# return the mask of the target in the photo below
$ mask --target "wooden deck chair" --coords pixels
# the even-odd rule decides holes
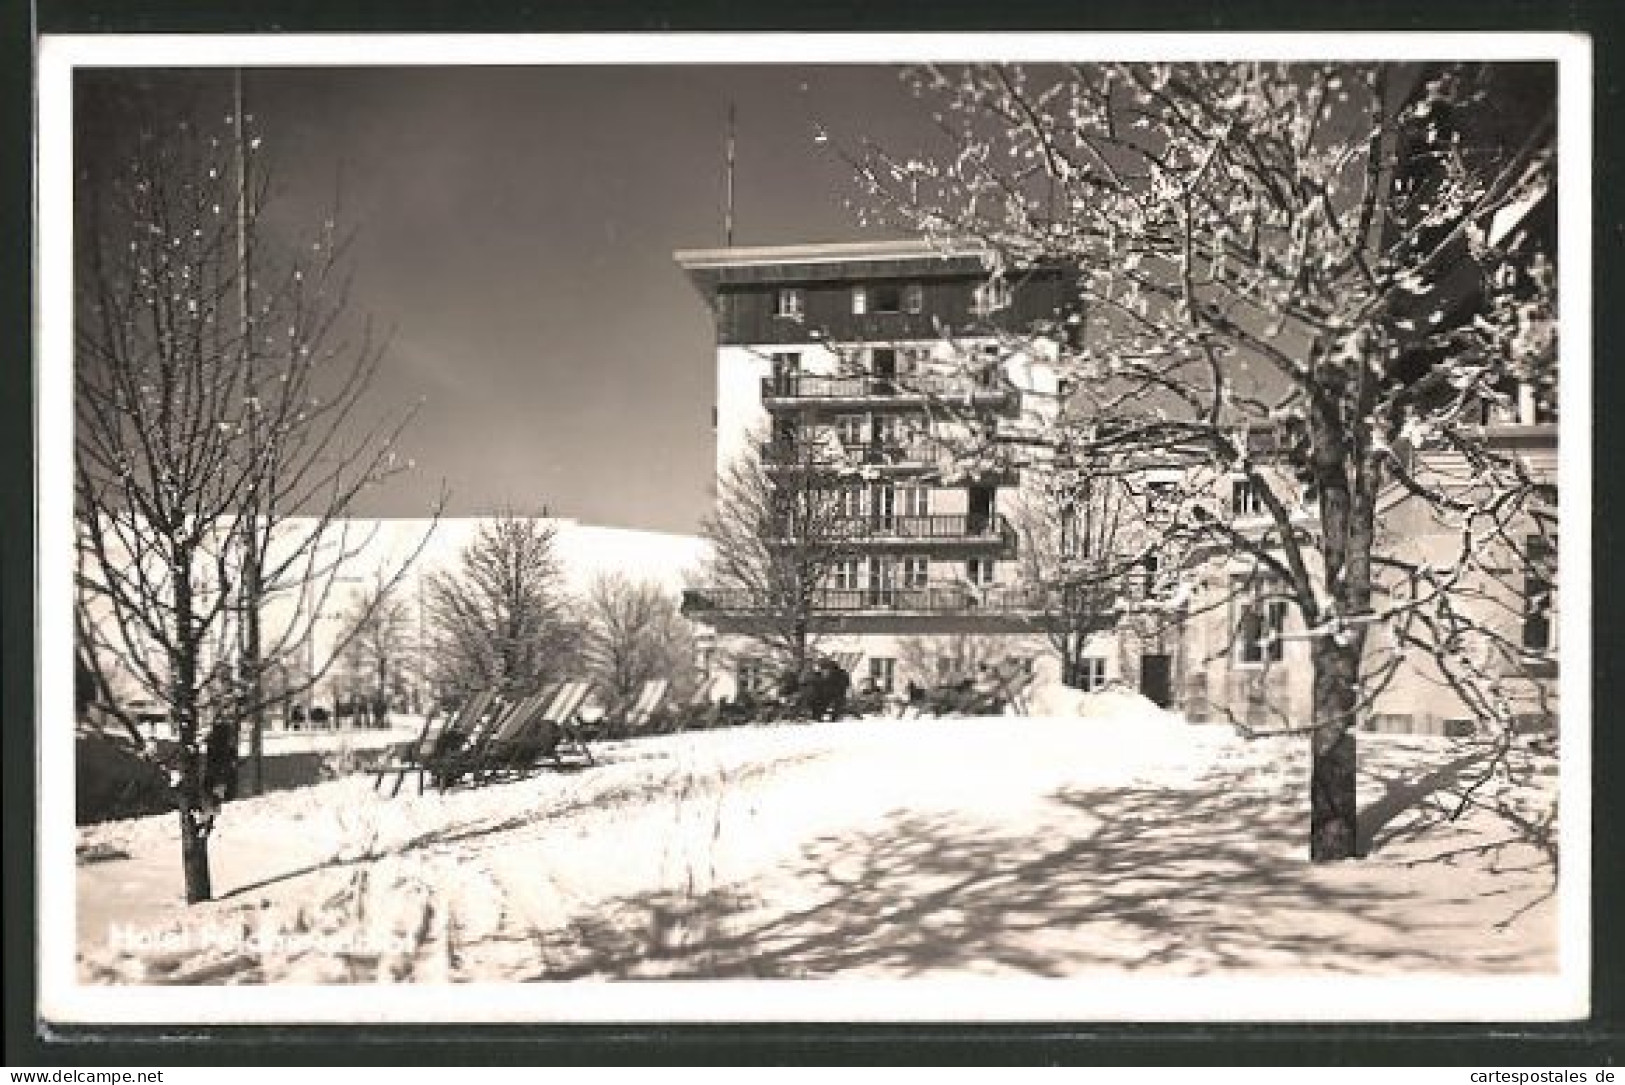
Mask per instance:
[[[580,681],[566,684],[545,715],[543,724],[551,723],[558,728],[560,741],[554,745],[551,754],[555,767],[564,767],[564,755],[567,751],[580,755],[587,765],[596,765],[580,722],[580,710],[592,688],[591,682]]]
[[[492,734],[507,722],[516,705],[512,702],[493,697],[491,709],[475,722],[453,742],[443,742],[438,750],[424,761],[424,770],[428,778],[434,781],[437,788],[443,791],[471,769],[487,745]]]
[[[493,765],[501,761],[507,748],[518,740],[526,727],[544,704],[555,695],[556,685],[511,702],[493,716],[485,729],[460,750],[446,752],[444,756],[431,760],[430,769],[442,791],[465,778],[473,779],[478,784],[490,776]]]
[[[668,704],[657,706],[648,728],[651,734],[672,734],[696,725],[703,726],[707,721],[706,717],[714,712],[712,695],[721,679],[716,675],[701,681],[688,701],[678,704]]]
[[[489,751],[482,766],[483,779],[487,780],[498,775],[520,775],[536,768],[547,758],[557,767],[565,768],[564,751],[568,746],[572,752],[584,754],[587,763],[593,763],[584,741],[574,727],[576,717],[592,686],[587,681],[568,681],[560,684],[536,702],[535,709],[514,738]]]
[[[605,737],[631,737],[648,730],[652,720],[664,701],[670,686],[670,679],[661,678],[646,681],[620,719],[606,721],[602,729]]]
[[[556,726],[549,721],[555,705],[576,696],[576,682],[554,682],[531,698],[502,736],[494,736],[481,757],[478,768],[480,782],[485,783],[498,776],[523,773],[533,767],[542,757],[550,755],[560,739]]]
[[[386,776],[394,775],[396,783],[390,793],[391,798],[398,795],[406,776],[411,773],[418,773],[418,792],[423,793],[425,776],[430,762],[450,750],[462,746],[466,737],[486,713],[496,696],[493,691],[481,691],[469,697],[458,710],[443,717],[431,712],[416,740],[389,747],[380,763],[373,770],[375,791]]]

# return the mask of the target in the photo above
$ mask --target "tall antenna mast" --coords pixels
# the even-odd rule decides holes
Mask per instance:
[[[726,247],[732,247],[734,236],[734,177],[735,155],[735,105],[730,100],[727,115],[725,161],[724,241]]]
[[[263,791],[263,757],[264,723],[261,620],[260,609],[263,603],[263,572],[260,545],[260,492],[267,480],[261,474],[259,420],[256,400],[258,375],[253,363],[255,329],[252,311],[252,281],[253,255],[250,243],[249,153],[243,70],[239,67],[233,70],[232,96],[236,198],[235,202],[237,299],[244,364],[245,395],[249,406],[247,414],[251,457],[250,478],[243,509],[244,552],[241,668],[251,732],[249,761],[252,772],[253,795]]]

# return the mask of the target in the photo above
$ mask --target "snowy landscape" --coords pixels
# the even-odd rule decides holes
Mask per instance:
[[[1589,641],[1585,442],[1559,438],[1558,104],[1569,58],[80,67],[71,84],[71,138],[45,155],[72,178],[73,271],[48,285],[77,332],[41,372],[70,374],[72,485],[43,485],[42,583],[74,587],[53,616],[43,682],[42,1020],[383,1022],[425,995],[430,1017],[494,1023],[479,987],[522,999],[521,1021],[642,1020],[627,989],[667,994],[685,981],[778,981],[799,996],[856,981],[907,990],[846,1020],[1026,1019],[987,982],[1072,981],[1095,1002],[1039,1000],[1038,1020],[1238,1019],[1252,985],[1288,1020],[1554,1020],[1588,1008]],[[693,983],[675,1018],[734,1021],[706,1000],[758,984]],[[1109,1004],[1134,981],[1200,989],[1189,1002]]]
[[[187,908],[173,869],[178,827],[171,815],[80,828],[77,917],[83,982],[126,984],[340,983],[735,978],[1027,976],[1273,974],[1512,974],[1556,971],[1556,757],[1521,745],[1481,784],[1490,756],[1484,745],[1422,736],[1365,736],[1362,757],[1364,860],[1311,865],[1303,854],[1308,753],[1301,736],[1243,739],[1228,727],[1192,725],[1118,691],[1075,699],[1077,718],[877,719],[713,730],[600,744],[600,767],[467,790],[382,797],[366,774],[232,804],[221,821],[214,850],[219,899]],[[1469,788],[1474,801],[1452,818]]]

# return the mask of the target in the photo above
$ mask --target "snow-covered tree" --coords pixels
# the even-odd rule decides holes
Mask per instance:
[[[123,79],[104,84],[86,79],[78,86],[80,167],[76,180],[76,397],[77,631],[80,653],[102,691],[123,690],[104,705],[145,752],[169,766],[179,817],[187,901],[211,897],[208,844],[221,805],[236,789],[240,732],[263,718],[268,702],[289,692],[287,676],[303,671],[306,688],[319,677],[298,666],[343,566],[370,541],[348,518],[358,496],[407,466],[394,450],[406,419],[368,421],[366,399],[382,355],[366,331],[347,341],[344,247],[332,221],[299,238],[265,214],[270,192],[259,138],[223,86],[203,85],[189,101],[168,84],[144,90]],[[156,704],[175,728],[174,748],[146,743],[131,704]],[[274,696],[263,678],[282,675]],[[262,609],[276,614],[262,629]]]
[[[474,538],[463,548],[454,567],[425,578],[424,604],[433,651],[434,681],[442,695],[461,697],[487,689],[507,696],[526,696],[565,674],[575,661],[580,633],[563,586],[559,560],[555,550],[556,528],[549,520],[506,512],[481,524]]]
[[[1012,658],[1022,658],[1022,648],[1003,635],[957,633],[953,634],[903,637],[898,639],[897,650],[900,669],[909,680],[928,688],[944,687],[976,676],[985,668],[1001,668],[1009,666]]]
[[[1511,723],[1497,685],[1524,654],[1466,601],[1471,585],[1529,564],[1530,538],[1549,536],[1544,485],[1523,458],[1489,440],[1485,412],[1520,406],[1526,418],[1555,411],[1555,73],[1550,65],[1366,65],[1249,63],[927,67],[911,75],[937,121],[936,143],[916,154],[868,145],[848,150],[874,216],[961,249],[981,246],[993,284],[1035,267],[1065,267],[1075,285],[1074,305],[1030,334],[1051,338],[1070,393],[1045,439],[1095,458],[1165,456],[1207,475],[1218,500],[1184,501],[1170,530],[1248,567],[1234,582],[1280,597],[1294,609],[1313,662],[1310,854],[1316,860],[1356,854],[1355,723],[1402,654],[1423,652],[1487,719]],[[1378,530],[1397,501],[1457,540],[1449,555],[1418,555]]]
[[[344,616],[344,631],[340,639],[345,647],[339,658],[339,665],[352,692],[364,700],[375,725],[385,722],[392,695],[407,681],[412,659],[416,656],[412,612],[395,586],[376,581],[364,590]]]
[[[628,706],[646,681],[665,679],[671,683],[669,696],[680,701],[692,694],[695,683],[695,647],[689,623],[679,613],[678,600],[656,582],[635,580],[623,572],[600,574],[590,582],[579,604],[585,629],[584,655],[600,690],[608,696],[614,710]]]
[[[1163,573],[1177,563],[1176,542],[1154,528],[1156,496],[1144,483],[1142,471],[1120,469],[1107,464],[1068,460],[1043,468],[1031,466],[1014,514],[1020,544],[1018,552],[1019,575],[1036,607],[1040,627],[1061,661],[1061,680],[1069,686],[1082,687],[1084,660],[1092,639],[1116,629],[1156,595],[1163,582]]]
[[[837,564],[858,552],[852,543],[862,532],[849,456],[806,438],[789,444],[771,469],[755,451],[739,457],[720,475],[716,503],[700,529],[711,548],[701,573],[708,588],[691,595],[685,610],[703,622],[708,607],[749,612],[752,639],[793,673],[804,671],[818,640],[815,617],[822,604]]]

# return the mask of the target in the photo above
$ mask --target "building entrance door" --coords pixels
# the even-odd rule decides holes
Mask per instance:
[[[1168,708],[1172,705],[1171,657],[1166,654],[1143,654],[1141,659],[1139,691],[1161,708]]]

